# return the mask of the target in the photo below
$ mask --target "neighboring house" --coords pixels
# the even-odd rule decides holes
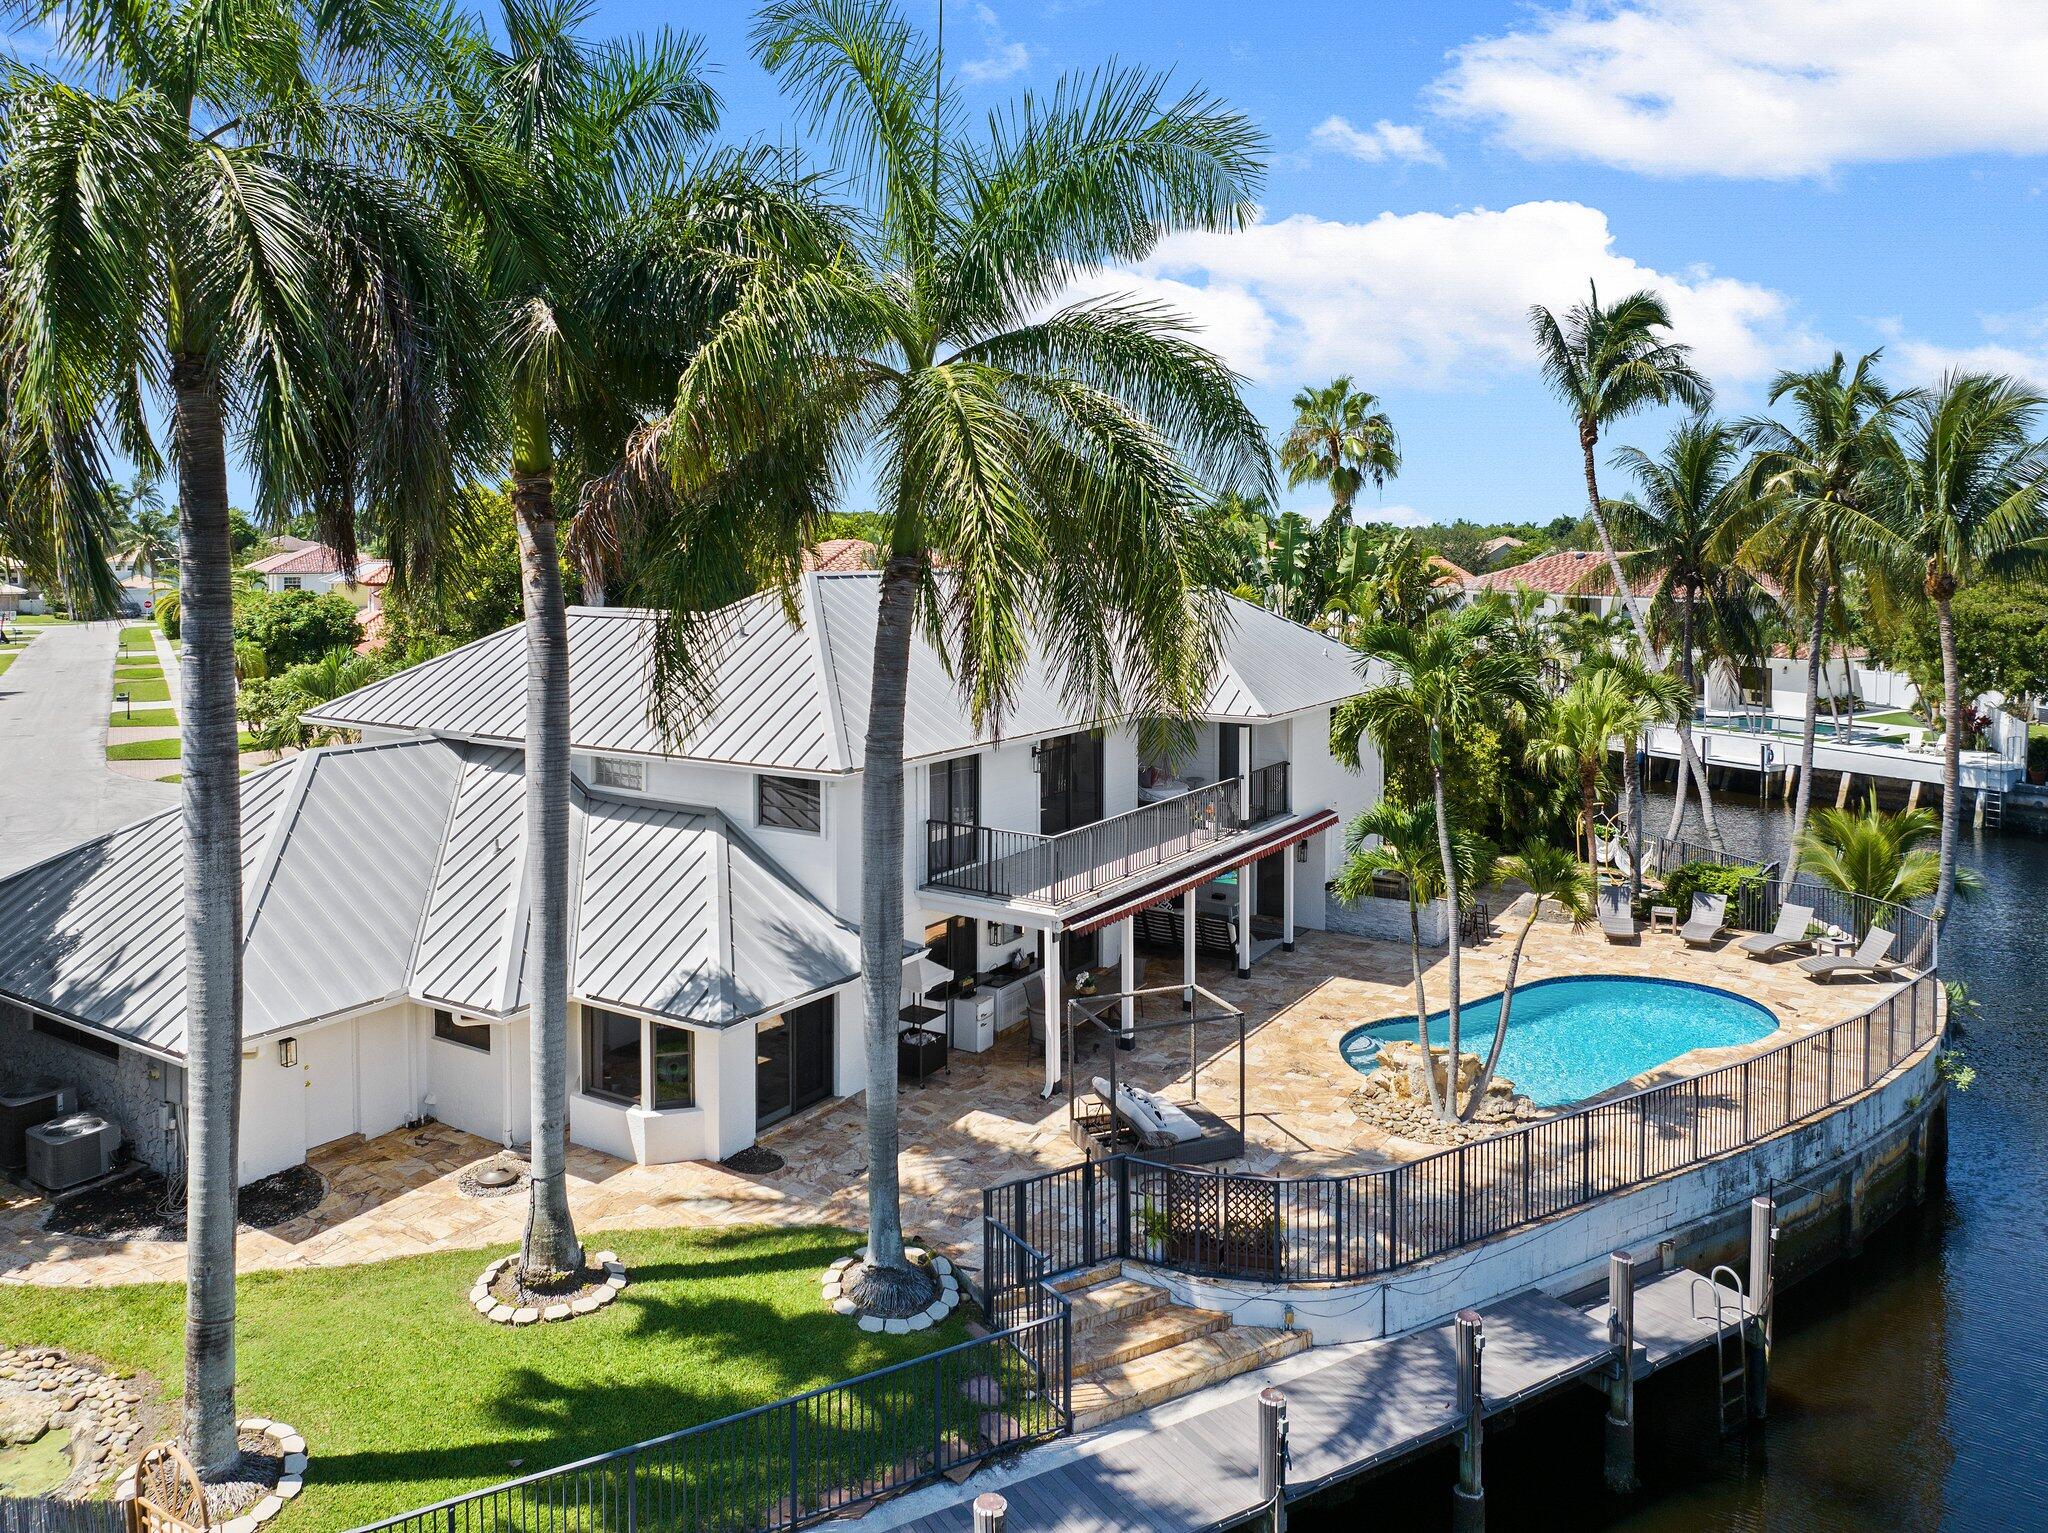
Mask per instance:
[[[1496,590],[1510,593],[1524,589],[1541,593],[1546,598],[1542,610],[1547,614],[1570,609],[1604,614],[1619,607],[1605,556],[1598,551],[1564,550],[1543,555],[1507,568],[1488,571],[1468,579],[1468,591]],[[1654,575],[1631,576],[1635,596],[1647,601],[1657,583]]]
[[[802,569],[822,573],[840,573],[879,569],[879,550],[873,542],[856,538],[837,538],[825,540],[804,550],[802,556]]]
[[[1495,565],[1503,559],[1514,557],[1527,546],[1526,541],[1509,535],[1501,535],[1479,544],[1480,562],[1488,566]]]
[[[797,592],[800,626],[767,594],[736,605],[719,635],[709,708],[677,738],[665,739],[648,717],[655,618],[625,609],[572,608],[572,1140],[638,1162],[729,1157],[782,1117],[865,1087],[859,967],[861,760],[879,581],[873,574],[808,574]],[[1080,967],[1110,966],[1112,990],[1142,941],[1177,986],[1199,945],[1230,953],[1241,970],[1324,920],[1326,885],[1342,852],[1336,827],[1379,797],[1378,761],[1352,773],[1330,755],[1330,710],[1363,686],[1349,650],[1234,598],[1221,663],[1196,727],[1175,758],[1146,758],[1135,721],[1096,721],[1064,703],[1035,657],[1000,732],[974,729],[938,654],[920,639],[912,657],[906,737],[906,997],[943,1003],[955,977],[982,976],[981,993],[955,1005],[956,1047],[978,1048],[977,1006],[1000,994],[998,1025],[1031,1027],[1057,1080],[1065,981]],[[528,1137],[527,906],[523,847],[524,634],[513,628],[385,679],[309,714],[309,721],[361,731],[363,745],[315,749],[244,782],[245,1024],[241,1167],[245,1181],[299,1162],[314,1145],[430,1116],[506,1144]],[[174,1165],[182,1129],[181,826],[175,813],[126,828],[0,882],[0,1053],[80,1085],[156,1166]]]
[[[243,567],[245,573],[257,579],[266,591],[302,590],[320,593],[338,589],[359,606],[368,606],[389,575],[390,561],[366,556],[358,559],[355,582],[346,578],[340,553],[327,545],[315,543],[273,551]],[[299,543],[303,540],[289,539],[283,541]]]

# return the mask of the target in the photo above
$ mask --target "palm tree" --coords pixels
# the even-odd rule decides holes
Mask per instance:
[[[1878,808],[1874,789],[1861,807],[1852,810],[1825,806],[1815,811],[1797,846],[1799,866],[1830,887],[1871,899],[1903,904],[1938,893],[1942,878],[1939,852],[1922,844],[1940,834],[1939,820],[1933,810],[1916,808],[1890,814]],[[1951,869],[1957,893],[1975,893],[1984,883],[1975,869]]]
[[[1630,885],[1632,897],[1640,897],[1642,884],[1644,809],[1639,766],[1640,747],[1650,728],[1677,723],[1691,712],[1691,693],[1683,680],[1664,671],[1652,670],[1636,654],[1611,652],[1592,658],[1586,671],[1613,677],[1627,706],[1617,720],[1623,766],[1623,792],[1630,843]]]
[[[1519,852],[1499,859],[1492,873],[1496,882],[1518,881],[1528,888],[1532,897],[1526,921],[1516,938],[1505,979],[1493,1041],[1461,1117],[1469,1119],[1482,1103],[1497,1067],[1508,1030],[1522,953],[1547,898],[1559,907],[1577,930],[1593,918],[1594,881],[1570,853],[1543,840],[1530,840]]]
[[[1378,488],[1399,473],[1401,461],[1397,435],[1377,396],[1353,388],[1351,376],[1344,375],[1321,387],[1298,390],[1292,401],[1296,416],[1278,451],[1279,464],[1291,489],[1310,482],[1328,486],[1333,508],[1317,529],[1314,541],[1312,593],[1307,607],[1311,616],[1321,611],[1328,588],[1327,583],[1351,524],[1356,497],[1368,479]]]
[[[1384,798],[1347,828],[1345,861],[1332,886],[1338,899],[1352,904],[1372,895],[1374,877],[1388,873],[1403,880],[1410,914],[1411,970],[1418,1035],[1431,1108],[1444,1115],[1448,1096],[1455,1092],[1456,1065],[1453,1059],[1443,1084],[1438,1082],[1431,1045],[1421,952],[1420,910],[1446,893],[1434,805],[1404,806]],[[1453,827],[1450,840],[1459,887],[1474,890],[1481,880],[1483,856],[1477,838]],[[1454,906],[1446,911],[1450,925],[1456,927],[1458,914]]]
[[[1639,714],[1638,706],[1628,697],[1624,681],[1610,669],[1590,669],[1576,677],[1550,707],[1527,749],[1529,765],[1558,778],[1577,781],[1581,804],[1580,817],[1589,872],[1597,874],[1596,833],[1599,801],[1608,783],[1608,758],[1616,738],[1625,735]]]
[[[1808,626],[1807,683],[1792,839],[1798,845],[1809,813],[1821,673],[1831,624],[1858,557],[1886,551],[1889,537],[1878,515],[1898,461],[1893,426],[1908,397],[1888,390],[1874,373],[1879,353],[1871,352],[1850,369],[1839,352],[1827,368],[1779,373],[1769,394],[1772,406],[1789,399],[1794,419],[1790,425],[1766,417],[1747,420],[1740,429],[1754,452],[1746,473],[1748,504],[1725,524],[1718,549],[1739,565],[1775,576],[1788,602]]]
[[[1369,624],[1357,642],[1362,673],[1375,661],[1386,669],[1387,679],[1344,707],[1383,750],[1404,734],[1420,734],[1427,742],[1444,895],[1453,913],[1460,907],[1467,884],[1461,882],[1446,805],[1445,740],[1476,725],[1540,709],[1544,699],[1533,662],[1513,641],[1513,633],[1496,608],[1487,604],[1440,615],[1419,628],[1390,623]],[[1459,1052],[1461,991],[1460,936],[1454,915],[1448,940],[1448,1046],[1454,1063]]]
[[[7,191],[0,347],[16,364],[12,410],[53,442],[100,410],[145,470],[158,464],[143,395],[154,394],[169,424],[180,518],[183,655],[181,772],[185,832],[187,1283],[183,1437],[203,1476],[219,1476],[236,1461],[234,1336],[236,1128],[241,1052],[241,860],[227,463],[230,432],[252,467],[262,513],[315,512],[324,538],[352,557],[359,511],[383,534],[425,544],[477,433],[466,360],[475,306],[437,210],[401,180],[400,152],[465,158],[480,188],[493,171],[380,86],[395,75],[381,41],[383,12],[343,3],[311,11],[252,0],[176,0],[146,7],[45,6],[63,62],[50,74],[14,58],[0,87]],[[88,450],[70,464],[69,493],[104,497],[104,465]]]
[[[1932,393],[1907,401],[1894,494],[1891,559],[1896,584],[1911,581],[1935,610],[1941,655],[1945,722],[1939,873],[1933,910],[1937,922],[1946,918],[1954,882],[1961,793],[1959,752],[1964,712],[1953,605],[1956,592],[1998,564],[2048,548],[2048,522],[2043,506],[2048,450],[2036,433],[2048,398],[2007,377],[1950,373]]]
[[[753,565],[793,579],[801,546],[860,468],[878,500],[881,567],[862,778],[862,938],[867,1055],[868,1257],[854,1285],[863,1307],[899,1315],[927,1285],[902,1254],[895,1057],[903,926],[904,724],[912,632],[921,625],[946,654],[977,725],[1008,714],[1035,638],[1070,700],[1092,717],[1187,717],[1213,669],[1220,615],[1214,524],[1203,508],[1220,493],[1269,490],[1270,451],[1234,377],[1168,310],[1124,296],[1059,303],[1068,282],[1111,261],[1136,260],[1173,229],[1238,229],[1254,217],[1261,137],[1246,120],[1198,91],[1169,97],[1164,79],[1115,66],[1062,81],[1047,98],[1027,96],[976,137],[944,85],[942,60],[887,0],[774,0],[758,16],[756,55],[793,96],[865,207],[865,232],[823,261],[758,286],[682,372],[660,451],[705,508],[672,532],[686,562],[698,527],[741,521]],[[675,622],[660,653],[663,690],[686,686],[694,624]]]
[[[1689,701],[1676,720],[1681,738],[1691,739],[1691,700],[1701,689],[1696,659],[1701,655],[1761,660],[1761,617],[1754,580],[1723,557],[1717,546],[1724,527],[1742,514],[1746,485],[1737,470],[1743,442],[1738,429],[1701,415],[1680,424],[1655,458],[1631,445],[1618,450],[1611,463],[1635,477],[1638,492],[1608,506],[1611,521],[1622,528],[1633,550],[1620,558],[1630,580],[1653,580],[1648,618],[1650,629],[1675,655]],[[1679,834],[1691,771],[1679,771],[1666,840]],[[1699,781],[1702,821],[1712,845],[1722,844],[1704,772]],[[1688,745],[1686,759],[1698,759]]]
[[[1568,309],[1562,321],[1543,305],[1533,306],[1529,315],[1544,378],[1573,415],[1578,431],[1591,521],[1599,539],[1616,596],[1631,624],[1640,652],[1654,664],[1659,662],[1646,623],[1625,574],[1598,487],[1596,449],[1602,430],[1648,407],[1679,404],[1701,412],[1711,404],[1712,386],[1691,364],[1689,347],[1666,338],[1672,322],[1662,298],[1642,290],[1603,307],[1596,286],[1589,284],[1589,300]],[[1682,765],[1705,793],[1705,769],[1693,749],[1689,727],[1679,735]]]

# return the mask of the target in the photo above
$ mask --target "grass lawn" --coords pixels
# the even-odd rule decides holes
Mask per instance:
[[[152,636],[155,630],[150,624],[135,624],[122,627],[119,636],[119,644],[123,650],[138,649],[146,653],[153,653]]]
[[[113,743],[107,747],[107,760],[178,760],[180,753],[180,740],[177,736],[154,739]],[[239,749],[244,752],[254,749],[254,741],[247,732],[238,735]]]
[[[4,673],[12,664],[15,658],[15,652],[0,652],[0,675]]]
[[[180,723],[176,712],[170,708],[137,708],[131,716],[118,706],[110,714],[109,721],[110,727],[175,727]]]
[[[286,1533],[348,1528],[467,1490],[712,1419],[964,1339],[961,1320],[905,1337],[868,1334],[820,1306],[821,1270],[860,1243],[844,1230],[655,1230],[604,1234],[633,1277],[618,1302],[593,1317],[516,1331],[484,1322],[467,1306],[468,1285],[495,1251],[451,1253],[364,1266],[247,1275],[238,1284],[240,1410],[288,1422],[306,1435],[313,1460],[304,1495],[277,1524]],[[68,1290],[10,1287],[0,1311],[0,1342],[64,1346],[177,1392],[182,1374],[182,1287],[152,1285]]]
[[[1857,723],[1887,725],[1911,728],[1924,728],[1931,727],[1927,722],[1909,711],[1901,710],[1858,716]]]
[[[131,701],[139,704],[153,702],[164,703],[169,701],[169,688],[159,673],[152,679],[131,680],[116,676],[112,691],[128,693]]]

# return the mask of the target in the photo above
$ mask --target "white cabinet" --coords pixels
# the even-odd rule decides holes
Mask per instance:
[[[954,998],[951,1002],[951,1044],[954,1049],[971,1053],[984,1052],[993,1046],[997,1025],[998,1003],[995,991],[979,989],[972,994]]]

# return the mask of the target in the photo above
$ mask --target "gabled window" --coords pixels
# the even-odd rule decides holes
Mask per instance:
[[[763,775],[757,778],[757,824],[763,827],[817,834],[822,830],[822,785],[816,780],[791,777]]]

